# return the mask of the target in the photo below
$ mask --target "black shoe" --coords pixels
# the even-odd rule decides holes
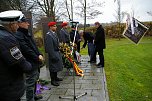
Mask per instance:
[[[99,63],[95,66],[101,66],[101,63]]]
[[[51,84],[54,86],[59,86],[59,83],[56,81],[51,81]]]
[[[42,99],[44,97],[41,95],[35,95],[34,98],[36,100]]]
[[[56,81],[63,81],[63,79],[62,78],[58,78],[57,76]]]
[[[103,66],[99,63],[95,65],[98,67],[100,67]]]

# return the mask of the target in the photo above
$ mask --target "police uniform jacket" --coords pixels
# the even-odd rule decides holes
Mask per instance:
[[[31,64],[30,63],[26,61],[21,52],[19,48],[19,45],[15,37],[8,31],[4,28],[5,27],[0,26],[0,101],[13,101],[17,100],[23,96],[25,88],[24,82],[24,78],[23,73],[26,72],[30,71],[32,68]]]
[[[46,53],[48,53],[48,58],[49,56],[48,60],[49,62],[49,66],[50,72],[57,72],[62,70],[63,68],[62,58],[61,54],[59,50],[59,42],[57,34],[54,32],[50,31],[46,34],[45,39],[45,43]]]
[[[32,35],[29,33],[28,34],[28,30],[23,28],[18,28],[17,33],[15,35],[16,38],[18,39],[21,49],[23,55],[26,59],[28,61],[31,63],[34,69],[38,69],[39,65],[40,67],[41,62],[39,61],[39,57],[40,53],[36,45],[34,40],[33,39]]]
[[[95,43],[97,51],[98,50],[105,49],[106,48],[105,41],[105,34],[104,30],[101,25],[97,28],[97,29],[95,33],[95,39],[94,43]]]

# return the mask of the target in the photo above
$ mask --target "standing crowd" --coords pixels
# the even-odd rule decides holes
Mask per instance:
[[[1,79],[0,88],[0,101],[21,101],[21,97],[25,94],[26,94],[26,101],[33,101],[44,98],[40,95],[36,95],[36,87],[37,81],[39,78],[40,73],[40,69],[44,61],[44,59],[43,55],[39,52],[38,47],[37,47],[32,34],[28,30],[30,25],[29,21],[24,15],[21,11],[13,10],[8,10],[10,11],[5,11],[0,13],[0,81]],[[68,27],[68,23],[66,22],[61,23],[61,29],[59,35],[57,35],[56,31],[57,27],[57,23],[55,22],[49,22],[48,25],[49,29],[45,36],[44,41],[45,39],[45,48],[46,52],[48,55],[50,77],[51,79],[51,84],[54,86],[58,86],[60,85],[60,81],[64,80],[58,76],[58,72],[63,70],[64,64],[63,66],[62,54],[59,48],[60,43],[66,43],[70,48],[72,42],[76,44],[76,50],[79,54],[81,49],[85,48],[87,44],[88,46],[88,55],[90,56],[90,60],[88,62],[92,63],[96,63],[96,54],[98,53],[100,62],[97,65],[98,68],[103,68],[104,66],[104,59],[103,48],[104,50],[106,46],[105,43],[105,35],[104,30],[102,26],[99,22],[95,22],[96,31],[94,34],[91,32],[85,32],[82,30],[78,31],[75,25],[71,25],[71,32],[69,33],[67,29]],[[82,36],[84,40],[84,43],[80,49],[80,42],[82,42]],[[74,58],[76,59],[76,54],[74,54]]]

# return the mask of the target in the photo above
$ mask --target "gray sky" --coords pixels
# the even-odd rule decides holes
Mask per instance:
[[[124,11],[128,13],[129,13],[133,12],[131,11],[134,10],[134,17],[140,21],[152,21],[152,16],[148,15],[147,12],[147,11],[151,11],[152,13],[152,0],[120,0],[121,2],[121,7],[122,11]],[[90,20],[87,20],[87,23],[95,23],[93,22],[98,21],[102,23],[111,22],[115,22],[116,20],[117,19],[113,16],[116,15],[117,4],[118,3],[113,1],[115,0],[105,0],[105,2],[104,7],[98,8],[102,10],[100,11],[103,11],[103,15],[100,15],[94,19]],[[83,22],[83,20],[80,20],[83,18],[78,18],[78,19],[82,24]],[[103,0],[96,0],[97,2],[101,2],[99,1],[103,2]],[[124,20],[125,22],[126,18],[125,16],[123,22]],[[90,0],[86,0],[88,1]]]

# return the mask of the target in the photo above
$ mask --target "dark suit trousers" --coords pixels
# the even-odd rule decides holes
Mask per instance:
[[[77,45],[77,50],[80,54],[80,42],[79,42],[75,45]]]

